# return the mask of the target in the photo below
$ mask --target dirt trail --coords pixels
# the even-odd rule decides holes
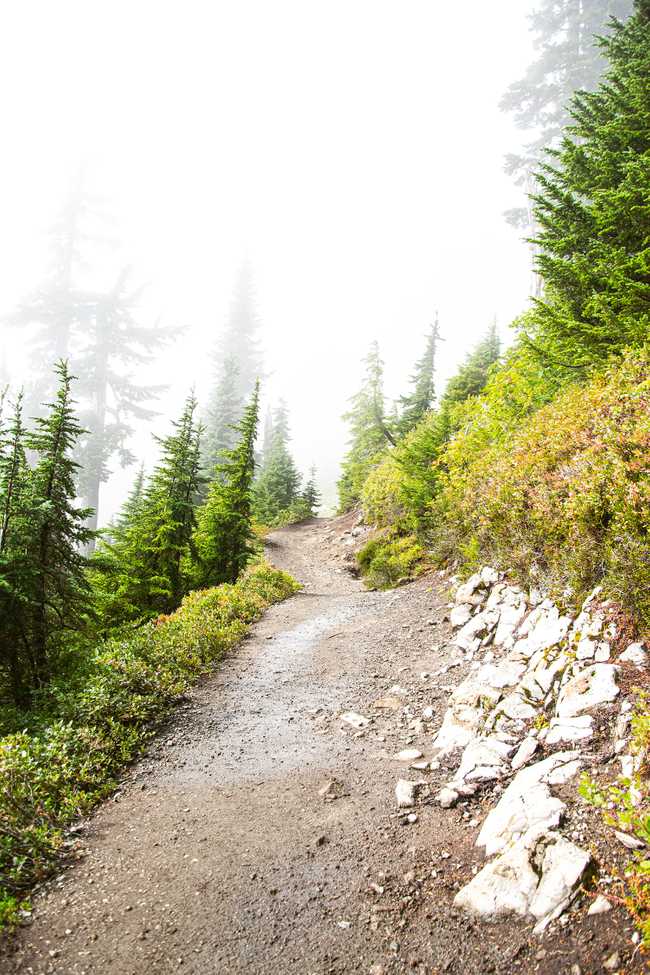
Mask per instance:
[[[34,920],[10,945],[0,966],[4,971],[64,975],[162,975],[168,973],[346,973],[568,971],[579,950],[568,932],[561,945],[546,944],[544,959],[526,924],[477,925],[452,908],[453,893],[482,860],[473,847],[476,809],[444,812],[431,804],[418,809],[418,823],[406,825],[395,813],[394,785],[404,771],[393,755],[410,744],[429,754],[432,729],[442,718],[449,687],[423,675],[445,665],[446,591],[428,579],[390,593],[369,593],[343,570],[331,540],[332,522],[323,521],[274,533],[268,556],[303,582],[304,592],[270,610],[244,643],[222,663],[217,674],[197,687],[154,743],[147,756],[132,769],[117,796],[98,811],[83,833],[83,857],[36,898]],[[362,732],[344,728],[338,716],[349,708],[375,718]],[[376,699],[401,696],[413,710],[372,709]],[[431,724],[410,726],[427,704],[435,708]],[[338,535],[346,524],[333,523]]]

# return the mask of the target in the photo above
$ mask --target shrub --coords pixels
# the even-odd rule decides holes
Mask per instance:
[[[405,579],[417,574],[425,555],[424,550],[414,535],[396,535],[387,531],[369,540],[358,554],[358,562],[369,586],[373,588],[388,588]]]
[[[578,599],[597,583],[605,584],[608,594],[630,609],[645,628],[650,622],[650,354],[646,351],[627,354],[583,386],[570,387],[515,428],[496,436],[481,436],[489,422],[490,404],[488,396],[467,425],[450,443],[442,455],[441,493],[434,505],[435,545],[439,558],[473,551],[466,567],[487,561],[515,571],[522,582],[543,583],[556,591],[571,590]]]
[[[6,711],[5,730],[10,731],[0,741],[0,925],[15,921],[28,888],[48,874],[62,849],[64,827],[113,789],[117,772],[140,752],[159,719],[166,714],[176,698],[201,674],[207,672],[241,637],[265,607],[294,593],[299,587],[290,576],[263,563],[254,566],[235,583],[189,594],[176,612],[156,620],[135,631],[126,631],[100,647],[84,669],[65,683],[51,685],[34,713],[30,714],[28,728],[8,727],[8,722],[21,720],[17,713]]]

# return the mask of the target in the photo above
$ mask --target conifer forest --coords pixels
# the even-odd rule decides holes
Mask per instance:
[[[30,1],[7,11],[4,35],[5,140],[0,183],[4,280],[0,285],[0,972],[38,975],[447,973],[572,975],[647,971],[650,942],[650,0],[506,0],[500,5],[294,0],[169,4]]]

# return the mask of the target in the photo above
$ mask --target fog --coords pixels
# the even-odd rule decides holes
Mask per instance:
[[[226,320],[238,269],[247,260],[253,269],[267,373],[265,400],[284,397],[290,409],[295,457],[302,470],[314,463],[329,498],[347,435],[340,417],[360,381],[360,360],[375,337],[382,347],[389,396],[402,392],[436,310],[445,341],[439,349],[438,388],[495,316],[505,338],[510,321],[525,308],[530,288],[529,250],[501,214],[521,200],[503,169],[503,155],[521,144],[521,136],[497,105],[506,86],[521,75],[532,56],[526,18],[533,2],[472,0],[462,5],[426,0],[398,0],[185,2],[32,2],[5,4],[0,45],[0,82],[3,94],[3,150],[0,159],[0,314],[4,319],[48,271],[48,232],[81,166],[87,191],[102,203],[105,244],[95,245],[92,273],[109,285],[120,265],[132,265],[134,282],[146,285],[138,313],[143,323],[184,327],[183,335],[163,352],[148,375],[169,387],[156,406],[161,416],[139,428],[131,446],[150,466],[156,454],[151,432],[163,432],[191,386],[205,399],[210,373],[209,351]],[[31,366],[25,334],[4,324],[0,347],[13,386],[28,377]],[[118,470],[102,493],[102,522],[119,506],[134,472]]]

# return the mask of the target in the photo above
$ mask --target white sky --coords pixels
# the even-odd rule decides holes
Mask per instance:
[[[155,377],[171,385],[159,408],[172,413],[193,382],[203,394],[208,376],[206,351],[226,317],[238,264],[246,255],[254,266],[270,378],[266,394],[285,397],[291,410],[295,457],[304,469],[314,462],[331,485],[346,437],[339,417],[360,379],[360,361],[373,337],[380,341],[387,368],[387,392],[402,393],[434,310],[439,309],[445,342],[440,351],[440,379],[447,377],[496,314],[502,329],[525,307],[530,282],[528,250],[502,218],[503,210],[520,202],[518,192],[503,173],[503,154],[518,146],[521,136],[498,110],[499,97],[532,59],[526,19],[533,0],[467,0],[462,4],[423,0],[110,0],[22,0],[3,5],[0,23],[0,82],[3,138],[0,165],[0,314],[6,313],[42,278],[46,264],[46,233],[81,162],[85,163],[89,188],[103,197],[122,243],[120,253],[105,257],[107,270],[123,259],[133,265],[136,280],[148,283],[142,320],[187,325],[185,336],[156,366]],[[23,372],[19,335],[4,328],[1,341],[10,370]],[[120,502],[131,475],[118,475],[105,492],[104,517]],[[154,458],[148,430],[134,444],[147,460]],[[154,426],[158,433],[167,429],[164,416]]]

